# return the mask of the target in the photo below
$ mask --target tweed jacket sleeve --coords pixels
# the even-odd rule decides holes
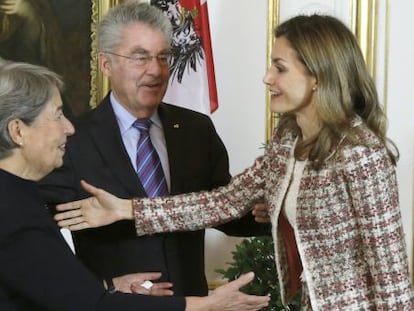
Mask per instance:
[[[264,156],[257,159],[252,167],[249,168],[239,175],[233,178],[227,186],[220,187],[208,192],[202,192],[179,195],[171,197],[148,199],[133,199],[133,204],[137,234],[138,236],[158,232],[165,232],[189,230],[195,230],[224,223],[233,219],[239,218],[246,214],[252,206],[252,202],[262,197],[264,192],[265,177],[262,173],[267,170],[264,167],[266,162]]]
[[[150,199],[136,199],[132,200],[137,236],[161,232],[167,232],[189,230],[196,230],[225,223],[233,219],[239,218],[249,212],[252,207],[252,203],[264,198],[269,200],[274,196],[273,192],[279,193],[280,184],[286,173],[286,165],[285,161],[291,154],[291,150],[295,142],[295,136],[288,133],[284,135],[275,135],[267,147],[264,155],[257,158],[253,165],[240,174],[232,178],[229,184],[212,190],[169,197]],[[269,214],[275,208],[270,204]],[[273,149],[278,151],[268,152]]]

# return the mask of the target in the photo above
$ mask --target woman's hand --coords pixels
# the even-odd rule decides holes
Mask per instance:
[[[248,295],[239,291],[240,288],[253,280],[254,276],[254,272],[250,272],[241,276],[237,279],[225,285],[218,287],[210,296],[204,297],[186,297],[187,306],[186,307],[186,311],[199,311],[203,310],[220,311],[250,311],[259,310],[267,306],[271,297],[265,296]]]
[[[171,296],[175,293],[171,290],[173,284],[169,282],[152,283],[152,286],[146,286],[144,285],[146,281],[155,281],[161,277],[161,272],[147,272],[145,273],[139,273],[129,274],[118,277],[113,278],[113,282],[116,289],[121,292],[128,293],[134,293],[146,295],[159,296]]]
[[[93,186],[82,180],[81,184],[84,189],[93,196],[89,198],[57,205],[55,209],[59,212],[54,217],[60,227],[68,228],[69,230],[74,231],[103,226],[124,219],[133,219],[131,201],[120,199],[117,197],[102,189]]]
[[[252,210],[252,214],[255,218],[255,221],[259,223],[270,223],[271,221],[269,214],[269,207],[267,203],[263,202],[256,202]]]

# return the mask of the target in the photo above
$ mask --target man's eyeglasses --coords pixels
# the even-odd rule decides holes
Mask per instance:
[[[103,53],[105,53],[109,54],[128,59],[129,60],[135,65],[140,66],[144,66],[148,64],[152,61],[153,58],[155,58],[160,66],[169,66],[169,64],[171,57],[171,53],[162,53],[154,56],[145,54],[136,54],[133,56],[127,56],[118,54],[111,52],[106,51]]]

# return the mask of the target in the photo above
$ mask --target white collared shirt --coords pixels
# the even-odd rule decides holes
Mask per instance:
[[[122,106],[116,99],[111,91],[110,97],[110,101],[116,117],[120,130],[122,139],[125,147],[130,159],[131,163],[135,170],[137,169],[136,160],[137,143],[140,137],[140,134],[138,130],[132,126],[136,119],[133,115]],[[149,132],[151,141],[159,156],[162,166],[169,190],[170,190],[170,174],[167,149],[162,124],[157,112],[150,118],[153,123]]]

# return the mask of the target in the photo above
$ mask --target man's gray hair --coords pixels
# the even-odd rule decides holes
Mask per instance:
[[[97,30],[98,52],[113,52],[119,45],[121,41],[121,33],[123,28],[128,24],[139,23],[147,25],[151,28],[160,30],[164,35],[167,45],[170,46],[172,38],[172,26],[169,19],[160,9],[145,2],[137,0],[131,0],[115,6],[110,9],[99,24]]]

